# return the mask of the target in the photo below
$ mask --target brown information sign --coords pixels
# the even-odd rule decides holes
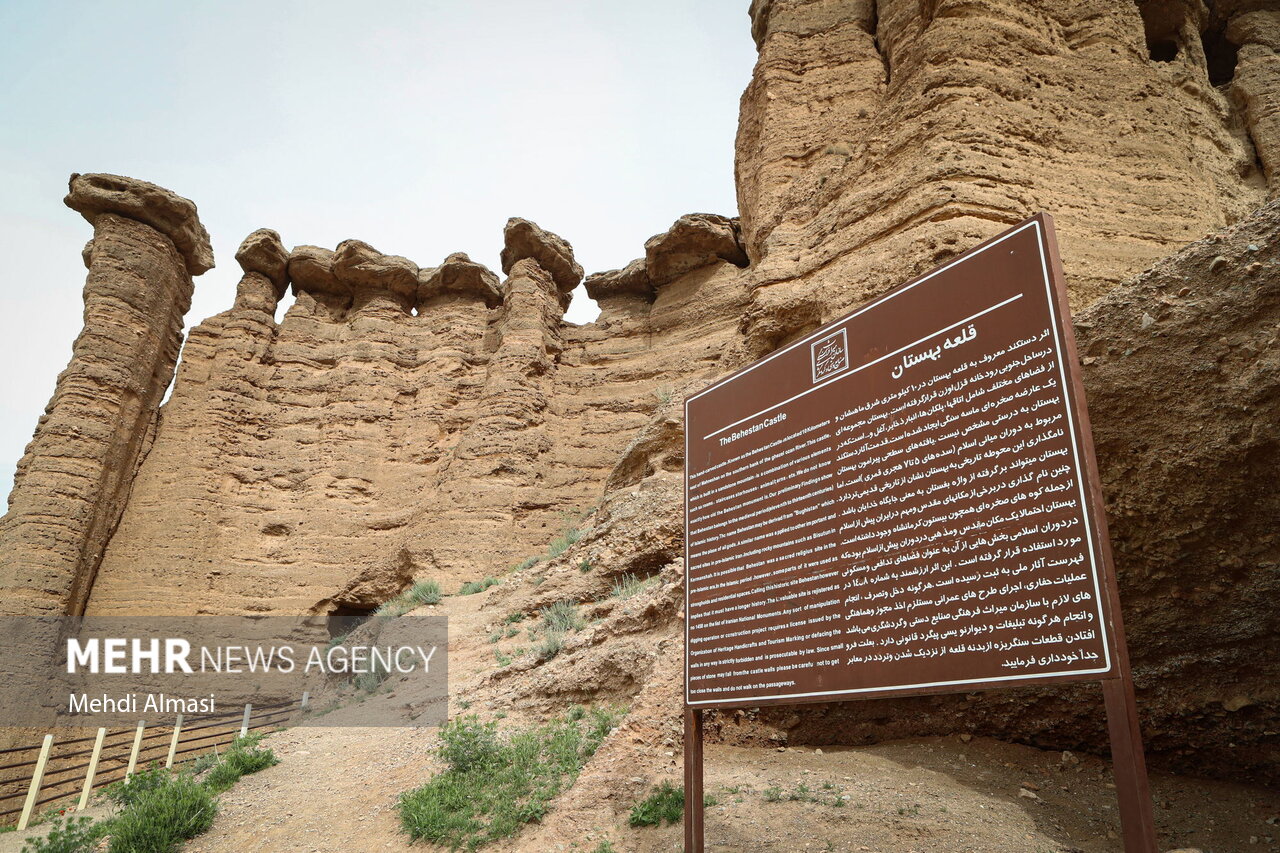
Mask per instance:
[[[1050,219],[1042,214],[714,385],[686,401],[686,703],[694,707],[750,705],[1109,678],[1115,675],[1114,584],[1066,300]]]

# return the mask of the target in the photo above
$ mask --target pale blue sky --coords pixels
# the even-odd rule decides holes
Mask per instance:
[[[330,247],[351,236],[429,267],[458,250],[497,269],[502,227],[509,215],[530,218],[570,240],[587,272],[618,267],[642,253],[642,242],[685,212],[736,213],[732,168],[738,101],[755,60],[745,0],[485,0],[481,2],[57,2],[0,0],[0,316],[0,357],[6,365],[0,422],[0,494],[8,492],[12,473],[80,328],[83,246],[92,228],[61,202],[70,172],[112,172],[152,181],[193,199],[212,238],[218,267],[198,279],[189,325],[230,307],[239,273],[233,252],[244,235],[263,225],[280,231],[287,246],[307,243]],[[595,313],[580,293],[569,315],[580,322]]]

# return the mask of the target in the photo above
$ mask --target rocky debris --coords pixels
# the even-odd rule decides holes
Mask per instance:
[[[189,275],[196,276],[214,267],[214,258],[208,234],[198,218],[196,205],[191,201],[155,184],[127,177],[108,174],[75,174],[69,179],[69,192],[63,203],[82,214],[91,224],[96,224],[97,217],[104,213],[111,213],[146,224],[170,239],[183,258]]]
[[[738,220],[712,214],[695,213],[680,217],[667,232],[650,238],[645,244],[645,267],[649,280],[656,289],[691,271],[721,261],[727,261],[741,267],[747,266],[747,256],[740,243]]]
[[[583,269],[574,259],[572,246],[564,239],[526,219],[515,217],[508,220],[504,230],[504,247],[500,255],[501,267],[505,274],[511,273],[516,263],[524,259],[533,259],[549,273],[561,293],[567,307],[570,292],[583,280]]]
[[[459,252],[449,255],[439,267],[422,269],[419,274],[417,301],[420,307],[430,300],[445,294],[478,297],[490,308],[496,307],[502,300],[502,289],[498,276],[483,265],[472,261],[466,253]]]
[[[332,272],[335,279],[350,288],[353,295],[354,308],[358,309],[379,298],[389,299],[394,306],[407,313],[413,306],[417,295],[419,270],[416,264],[404,257],[380,253],[370,245],[358,240],[345,240],[339,244],[332,260]]]
[[[288,284],[287,270],[289,254],[284,247],[278,232],[267,228],[260,228],[249,234],[242,242],[236,253],[235,258],[245,273],[257,272],[265,276],[278,288],[278,295],[282,296]]]

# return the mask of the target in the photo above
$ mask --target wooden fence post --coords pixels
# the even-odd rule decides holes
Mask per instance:
[[[53,735],[49,734],[44,737],[41,749],[32,778],[29,790],[17,827],[18,831],[26,830],[35,806],[53,741]]]
[[[128,784],[131,777],[135,772],[145,727],[145,720],[140,720],[137,727],[131,751],[125,778],[125,783]]]
[[[242,738],[246,737],[249,731],[249,727],[252,705],[247,703],[244,707],[242,726],[240,732],[240,737]]]
[[[99,727],[97,733],[91,757],[86,774],[84,787],[75,811],[82,811],[87,807],[102,750],[106,727]]]
[[[179,739],[183,720],[183,715],[178,713],[175,724],[165,766],[168,770],[172,768]]]
[[[309,700],[309,691],[304,691],[302,695],[301,701],[300,708],[304,709],[308,706]]]

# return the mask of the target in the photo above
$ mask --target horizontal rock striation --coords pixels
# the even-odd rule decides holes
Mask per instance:
[[[234,308],[193,328],[164,418],[93,589],[91,613],[99,620],[141,611],[283,616],[322,638],[333,608],[372,609],[415,578],[435,578],[449,589],[518,564],[594,504],[622,446],[687,376],[712,376],[734,330],[746,295],[738,266],[713,258],[668,281],[655,299],[611,308],[597,323],[579,327],[562,322],[568,292],[582,277],[567,241],[525,220],[512,220],[506,231],[505,281],[461,253],[430,269],[350,239],[333,250],[303,245],[286,254],[274,232],[254,232],[239,253],[245,273]],[[297,297],[278,322],[275,302],[287,284]]]
[[[172,377],[182,338],[182,318],[189,306],[193,288],[191,274],[212,266],[207,237],[196,216],[195,204],[154,185],[111,175],[72,175],[66,203],[93,223],[94,236],[85,253],[88,271],[84,289],[84,325],[52,397],[18,466],[7,514],[0,521],[0,615],[33,617],[40,625],[15,641],[31,647],[24,654],[9,646],[10,659],[37,669],[57,644],[61,619],[81,617],[101,562],[128,501],[133,478],[156,433],[158,407]]]

